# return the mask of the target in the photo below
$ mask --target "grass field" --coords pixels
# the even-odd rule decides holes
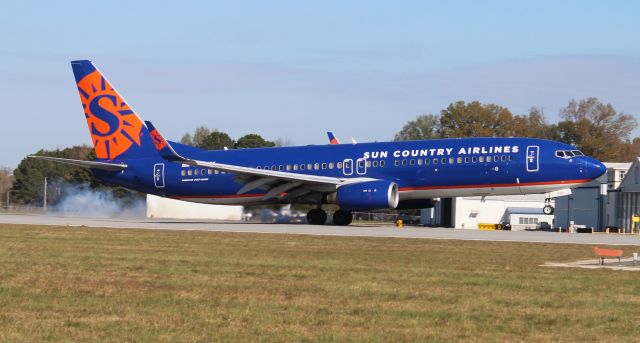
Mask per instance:
[[[640,334],[640,273],[603,270],[554,269],[538,266],[547,261],[570,261],[592,257],[592,246],[374,238],[324,237],[226,233],[64,228],[2,225],[0,229],[0,340],[14,342],[59,341],[90,342],[98,341],[197,342],[222,341],[637,341]]]

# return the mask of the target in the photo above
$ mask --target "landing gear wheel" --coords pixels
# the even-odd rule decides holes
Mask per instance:
[[[309,224],[316,225],[321,225],[325,224],[327,218],[327,214],[324,210],[320,209],[311,209],[307,214],[307,221]]]
[[[546,215],[550,215],[554,213],[554,207],[550,205],[545,205],[543,208],[543,213]]]
[[[341,210],[337,210],[333,215],[333,223],[336,225],[344,226],[348,225],[352,222],[353,216],[351,211]]]

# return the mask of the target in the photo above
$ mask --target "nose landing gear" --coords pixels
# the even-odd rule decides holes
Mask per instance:
[[[550,198],[546,198],[545,201],[545,205],[543,208],[543,213],[546,215],[550,215],[554,213],[554,207],[550,205],[551,200]]]

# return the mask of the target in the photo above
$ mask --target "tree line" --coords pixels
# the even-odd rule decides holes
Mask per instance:
[[[579,101],[571,100],[559,113],[560,120],[556,123],[548,123],[541,108],[531,108],[528,114],[513,114],[508,108],[494,104],[483,104],[477,101],[469,102],[459,101],[451,104],[437,114],[427,114],[419,116],[405,124],[395,136],[395,141],[442,138],[479,137],[529,137],[549,139],[566,143],[577,147],[585,154],[607,162],[628,162],[640,154],[640,137],[632,137],[633,132],[638,126],[637,120],[631,115],[616,111],[610,103],[603,103],[596,98],[590,97]]]

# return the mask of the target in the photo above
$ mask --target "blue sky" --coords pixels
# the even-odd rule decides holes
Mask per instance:
[[[3,123],[0,127],[0,166],[15,167],[24,156],[37,150],[90,143],[68,61],[75,59],[92,59],[144,119],[151,120],[170,138],[176,140],[200,124],[225,131],[235,138],[254,131],[269,139],[286,137],[299,144],[326,144],[325,130],[333,130],[343,141],[354,135],[359,141],[388,140],[408,121],[423,113],[436,113],[455,100],[493,102],[510,108],[514,113],[526,113],[531,106],[542,106],[549,120],[556,121],[558,109],[572,99],[595,96],[628,114],[640,114],[640,3],[629,1],[455,1],[441,2],[325,1],[316,3],[289,1],[178,2],[174,1],[44,2],[4,1],[0,5],[0,95]]]

